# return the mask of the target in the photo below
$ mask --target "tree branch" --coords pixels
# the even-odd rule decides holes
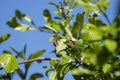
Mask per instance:
[[[53,60],[60,61],[60,58],[35,58],[37,59],[25,60],[17,63],[19,64],[23,64],[35,61],[48,61]]]
[[[53,60],[60,61],[60,58],[45,58],[39,57],[41,58],[37,58],[29,60],[25,60],[17,63],[20,64],[18,65],[23,64],[35,61],[48,61]],[[0,70],[4,69],[2,68],[4,67],[0,67]]]

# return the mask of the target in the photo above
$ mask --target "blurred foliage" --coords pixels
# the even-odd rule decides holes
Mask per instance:
[[[33,26],[36,26],[32,19],[27,15],[22,13],[18,10],[15,11],[15,16],[10,18],[10,20],[6,23],[12,28],[24,32],[28,30],[39,30],[52,32],[53,34],[50,39],[50,41],[54,43],[55,48],[55,52],[56,56],[60,58],[62,60],[58,61],[54,60],[50,60],[50,66],[45,66],[42,68],[46,69],[46,76],[51,80],[64,80],[65,75],[69,72],[70,72],[74,79],[77,80],[119,80],[120,78],[120,67],[119,69],[120,63],[120,35],[119,37],[120,31],[120,16],[116,17],[113,22],[110,22],[106,13],[106,10],[110,4],[110,0],[63,0],[63,3],[61,0],[58,4],[51,2],[48,3],[57,9],[55,11],[56,16],[53,18],[49,10],[47,9],[44,10],[43,15],[46,22],[47,23],[42,26],[44,27],[37,28]],[[6,64],[6,58],[9,55],[3,56],[6,54],[2,54],[0,58],[0,62],[7,73],[15,71],[16,68],[11,67],[6,69],[6,66],[14,65],[8,62],[10,64]],[[16,72],[18,73],[21,78],[22,79],[26,79],[27,74],[30,66],[31,66],[32,62],[28,63],[23,65],[25,65],[25,72],[19,68]],[[23,50],[19,52],[14,49],[14,48],[10,47],[12,51],[16,53],[16,58],[14,61],[19,58],[23,60],[27,59],[25,58],[26,53],[26,44]],[[40,56],[45,52],[44,50],[40,50],[30,55],[28,59],[32,59],[36,58]],[[43,77],[44,76],[40,73],[35,73],[28,79],[30,80],[34,80],[39,77]],[[78,7],[82,6],[84,10],[82,13],[73,14],[74,9]],[[9,34],[7,34],[0,37],[0,43],[1,43],[9,38]],[[98,18],[99,14],[105,17],[109,24],[107,24]],[[28,22],[28,24],[23,24],[22,21],[24,20]],[[87,21],[83,20],[86,16]],[[9,53],[10,57],[14,57],[10,55]],[[13,59],[8,58],[8,59],[13,60]],[[17,64],[16,62],[16,66],[18,66]]]

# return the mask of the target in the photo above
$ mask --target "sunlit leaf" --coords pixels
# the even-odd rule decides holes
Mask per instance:
[[[5,41],[9,39],[10,38],[10,34],[5,34],[1,36],[0,39],[0,44]]]
[[[111,52],[114,52],[115,51],[117,47],[117,43],[113,40],[110,40],[106,39],[105,41],[104,39],[104,44],[107,49]]]
[[[97,55],[94,53],[82,53],[82,57],[85,58],[83,60],[84,62],[89,64],[96,65],[97,63]]]
[[[63,42],[66,42],[66,39],[61,39],[58,41],[58,45],[56,47],[56,52],[57,54],[61,51],[67,48],[67,45]]]
[[[44,69],[46,70],[45,75],[48,77],[50,71],[53,71],[52,67],[47,66],[43,66]]]
[[[54,66],[55,66],[57,62],[55,61],[57,60],[50,60],[50,64]]]
[[[107,64],[103,65],[102,71],[105,73],[109,72],[111,70],[112,66],[110,64]]]
[[[82,29],[82,39],[86,41],[94,41],[101,40],[102,39],[102,35],[103,35],[101,31],[93,25],[85,25],[87,26],[83,26],[86,28]]]
[[[1,55],[0,56],[0,63],[4,69],[7,73],[11,73],[15,71],[17,68],[18,70],[18,63],[16,59],[13,55],[9,54],[3,54]]]
[[[26,15],[25,14],[23,18],[30,23],[34,25],[34,23],[30,16]]]
[[[85,74],[83,75],[88,74],[90,75],[96,73],[93,71],[91,71],[85,68],[79,68],[81,69],[77,68],[72,70],[72,74],[76,75],[80,75]]]
[[[48,25],[44,25],[45,29],[47,29],[56,33],[57,33],[57,29],[56,31],[52,26]]]
[[[61,51],[62,56],[60,61],[59,64],[62,65],[67,64],[65,63],[70,63],[72,61],[68,55],[65,55],[67,54],[63,51],[62,53]]]
[[[55,80],[57,73],[57,71],[53,71],[50,75],[49,79],[50,77],[50,80]]]
[[[22,24],[22,25],[17,26],[15,29],[15,30],[24,32],[30,30],[39,30],[36,28],[34,28],[30,26]]]

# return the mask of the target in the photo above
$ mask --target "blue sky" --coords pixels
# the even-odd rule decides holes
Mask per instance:
[[[11,38],[7,41],[0,45],[0,52],[1,54],[3,50],[10,50],[10,46],[14,47],[15,49],[19,51],[23,49],[24,44],[27,44],[27,55],[26,57],[32,53],[38,50],[46,50],[46,53],[42,56],[45,57],[55,57],[54,54],[51,53],[52,50],[54,50],[54,46],[49,42],[49,38],[51,35],[52,34],[45,33],[38,31],[28,31],[24,33],[20,32],[21,31],[16,31],[10,28],[6,25],[6,22],[9,20],[10,16],[14,16],[14,11],[17,9],[21,11],[21,12],[29,15],[34,21],[37,26],[42,26],[46,23],[45,22],[43,18],[43,10],[48,8],[53,16],[54,12],[52,12],[56,9],[52,7],[47,4],[48,2],[52,1],[56,3],[57,3],[61,0],[0,0],[0,35],[4,34],[9,33],[11,34]],[[114,21],[113,20],[115,16],[114,13],[116,12],[115,7],[116,4],[118,0],[111,0],[112,4],[111,5],[107,11],[107,13],[109,17],[110,21]],[[44,65],[48,65],[48,62],[44,62],[39,65],[35,63],[33,65],[35,66],[32,66],[28,76],[32,74],[31,73],[35,72],[39,72],[43,73],[46,71],[41,67]],[[65,77],[69,80],[74,80],[70,77],[68,77],[69,75]],[[20,80],[17,75],[17,77],[13,77],[15,78],[12,80]],[[101,15],[100,18],[106,22],[106,21]],[[76,9],[74,13],[78,12],[79,9]],[[43,80],[48,80],[48,78],[43,78],[45,79],[40,79]]]

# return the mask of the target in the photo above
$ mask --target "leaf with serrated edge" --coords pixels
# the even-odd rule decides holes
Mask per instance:
[[[18,70],[18,63],[15,57],[9,54],[4,54],[0,55],[0,63],[4,69],[7,73],[11,73],[15,71],[17,68]]]

